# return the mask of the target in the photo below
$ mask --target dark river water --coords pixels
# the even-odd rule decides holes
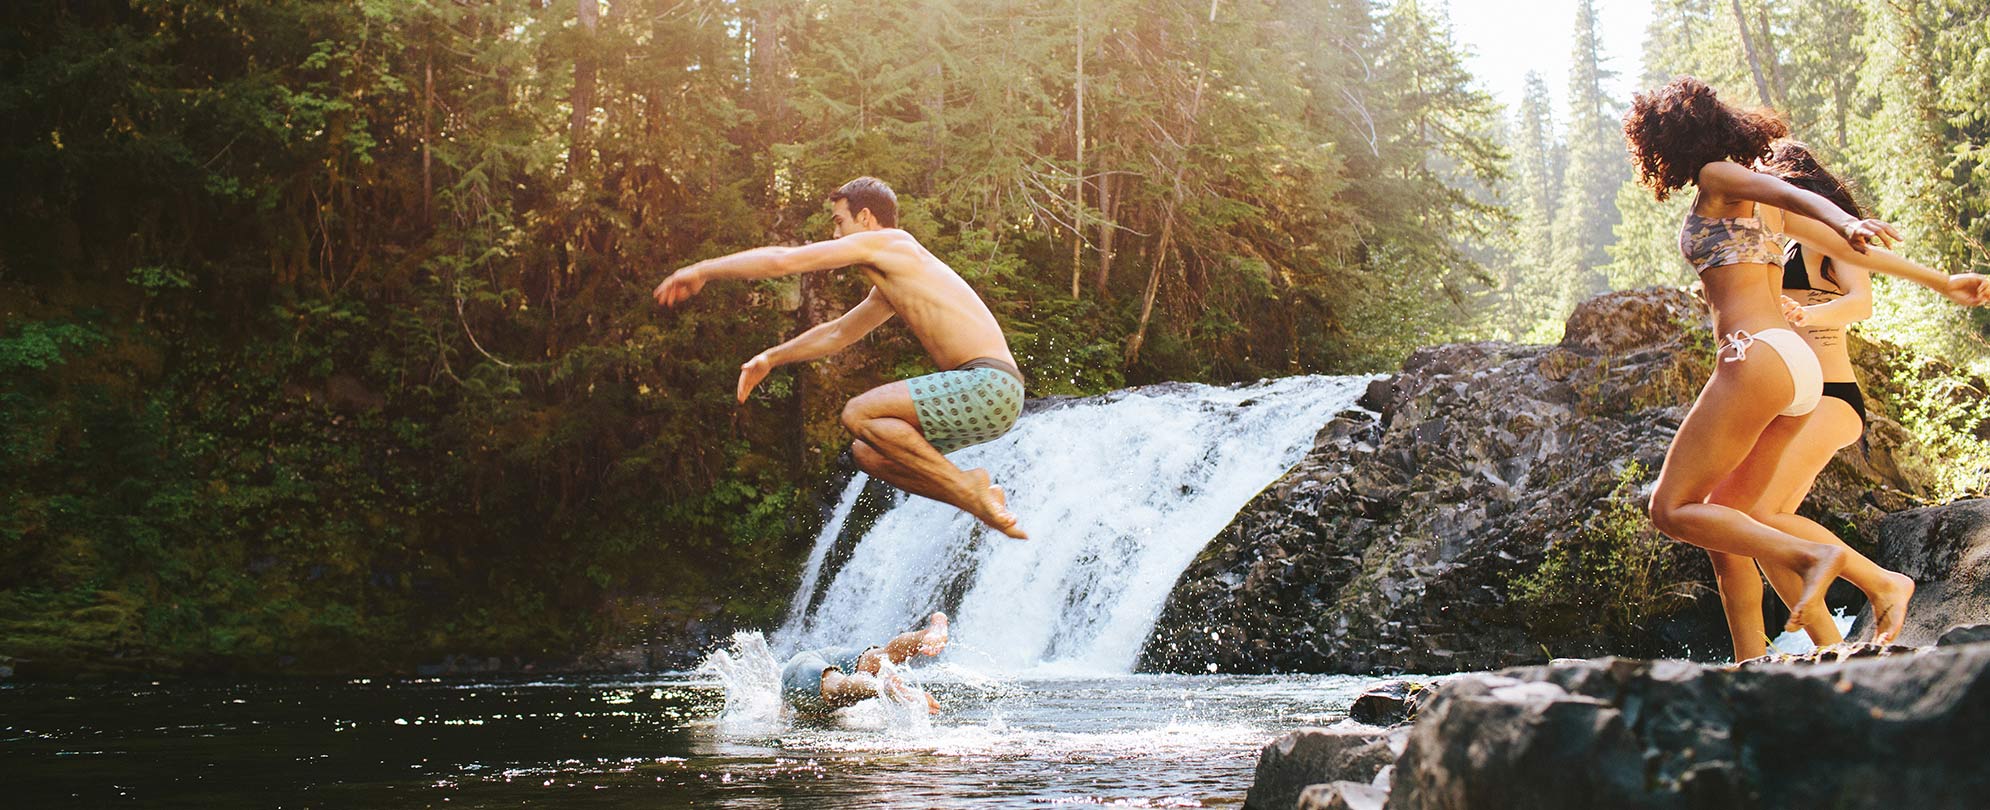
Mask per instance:
[[[919,679],[947,708],[930,721],[900,714],[878,700],[852,708],[831,728],[720,723],[725,690],[711,675],[673,674],[623,679],[521,680],[390,680],[0,685],[0,787],[7,807],[380,807],[745,808],[1134,806],[1139,807],[1241,806],[1260,747],[1283,730],[1341,720],[1351,699],[1376,679],[1335,676],[1142,676],[1006,679],[942,672]]]

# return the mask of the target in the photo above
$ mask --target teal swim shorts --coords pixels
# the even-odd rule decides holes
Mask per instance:
[[[996,439],[1008,432],[1018,419],[1023,403],[1023,381],[1019,371],[1009,363],[991,358],[970,360],[958,368],[907,380],[922,434],[942,454]]]

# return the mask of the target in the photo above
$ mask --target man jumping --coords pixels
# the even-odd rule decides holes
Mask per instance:
[[[768,246],[700,262],[672,273],[654,289],[657,303],[671,308],[697,294],[708,280],[764,278],[856,266],[873,286],[866,298],[847,313],[757,355],[743,364],[735,395],[741,403],[775,366],[814,360],[842,350],[899,313],[942,372],[877,387],[847,402],[840,419],[855,438],[850,450],[862,470],[905,491],[951,504],[1011,537],[1026,538],[1006,504],[1006,497],[985,469],[960,470],[942,454],[1003,436],[1018,419],[1023,401],[1023,380],[1001,329],[990,310],[962,278],[905,231],[897,228],[896,194],[881,180],[860,176],[831,194],[835,238],[799,247]]]

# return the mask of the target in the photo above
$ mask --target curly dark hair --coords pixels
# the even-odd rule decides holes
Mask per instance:
[[[1789,134],[1786,125],[1769,110],[1740,110],[1719,100],[1711,87],[1691,76],[1680,76],[1657,90],[1637,93],[1622,125],[1632,158],[1638,166],[1640,183],[1653,191],[1656,200],[1665,201],[1671,192],[1697,180],[1700,169],[1710,163],[1729,160],[1748,165],[1768,155],[1770,143]]]
[[[1818,194],[1854,217],[1863,219],[1867,216],[1852,194],[1848,184],[1825,169],[1806,145],[1796,140],[1784,139],[1773,144],[1768,155],[1762,162],[1763,170],[1799,188]],[[1821,273],[1826,281],[1838,287],[1838,282],[1830,259],[1826,257],[1820,263]]]

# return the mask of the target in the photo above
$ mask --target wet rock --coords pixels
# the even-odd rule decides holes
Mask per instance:
[[[1401,748],[1390,746],[1391,732],[1363,726],[1301,729],[1285,734],[1263,748],[1245,804],[1251,810],[1282,810],[1293,807],[1308,786],[1338,781],[1371,782],[1378,772],[1395,760]],[[1394,733],[1399,742],[1407,732],[1400,730]]]
[[[1964,644],[1973,644],[1990,642],[1990,624],[1957,625],[1944,632],[1936,642],[1936,646],[1950,646]]]
[[[1309,786],[1300,796],[1296,805],[1296,810],[1384,810],[1389,795],[1388,791],[1371,785],[1346,781],[1337,781],[1332,783]]]
[[[1349,709],[1350,718],[1365,725],[1392,726],[1412,721],[1418,710],[1433,692],[1431,684],[1417,681],[1397,680],[1383,683],[1369,689],[1355,699]]]
[[[1630,655],[1721,659],[1731,652],[1704,552],[1660,538],[1643,518],[1643,503],[1686,409],[1711,371],[1712,340],[1700,302],[1681,290],[1643,290],[1600,295],[1577,308],[1560,345],[1458,344],[1417,350],[1396,375],[1372,384],[1357,409],[1341,413],[1319,432],[1317,445],[1299,464],[1246,505],[1180,576],[1140,658],[1142,670],[1253,672],[1449,673],[1543,662],[1554,656]],[[1827,468],[1801,511],[1870,553],[1867,526],[1930,490],[1914,470],[1930,469],[1875,395],[1869,454],[1850,448]],[[1858,607],[1864,597],[1842,582],[1827,597],[1834,606]],[[1855,360],[1869,365],[1890,362],[1893,352],[1868,350],[1855,336]],[[1639,571],[1640,582],[1622,583],[1611,570]]]
[[[1953,626],[1990,623],[1990,499],[1975,499],[1942,506],[1909,510],[1888,516],[1875,524],[1879,547],[1874,562],[1915,578],[1917,587],[1899,642],[1916,646],[1933,643]],[[1858,633],[1871,626],[1871,610],[1862,612],[1853,630]]]
[[[1990,744],[1990,645],[1975,644],[1822,663],[1779,663],[1717,668],[1679,661],[1644,662],[1610,658],[1448,678],[1415,723],[1392,775],[1389,808],[1596,808],[1849,807],[1978,808],[1990,782],[1981,754]]]

